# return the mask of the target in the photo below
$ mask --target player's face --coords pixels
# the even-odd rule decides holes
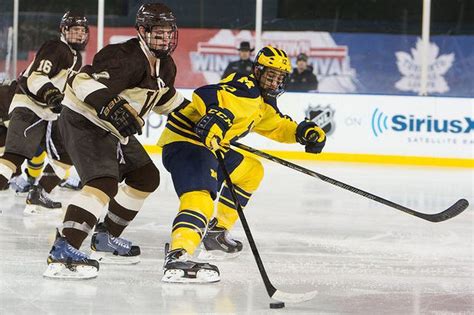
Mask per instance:
[[[151,49],[160,50],[168,50],[175,34],[171,26],[154,26],[151,31],[150,36],[150,42],[149,46]]]
[[[65,36],[67,41],[72,44],[82,44],[87,42],[88,37],[88,33],[86,27],[82,26],[71,26],[65,32]]]
[[[260,84],[263,89],[276,90],[283,84],[287,76],[287,73],[283,71],[269,68],[266,68],[260,79]]]

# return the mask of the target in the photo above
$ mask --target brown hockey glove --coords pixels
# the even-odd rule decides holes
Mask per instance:
[[[64,93],[63,95],[60,90],[56,88],[51,88],[44,93],[44,98],[48,108],[54,113],[59,114],[61,111],[62,107],[61,103],[64,97]]]
[[[117,96],[111,100],[108,104],[101,108],[98,114],[98,117],[111,123],[119,132],[123,137],[127,137],[137,133],[141,136],[142,130],[142,126],[144,125],[144,121],[127,101],[121,97]]]

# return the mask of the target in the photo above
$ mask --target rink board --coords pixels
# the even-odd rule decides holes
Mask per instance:
[[[466,98],[368,95],[312,93],[285,93],[278,100],[280,111],[298,121],[307,116],[315,121],[327,131],[328,139],[324,154],[320,155],[312,155],[302,152],[302,147],[298,144],[282,144],[265,138],[257,134],[250,134],[242,141],[249,145],[290,159],[310,159],[378,163],[474,167],[473,151],[474,145],[473,133],[474,129],[474,99]],[[155,144],[166,122],[166,117],[152,114],[147,120],[143,135],[138,137],[151,153],[159,151]],[[192,90],[181,90],[186,97],[190,98]]]

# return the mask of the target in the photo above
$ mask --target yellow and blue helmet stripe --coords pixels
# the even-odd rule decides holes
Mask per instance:
[[[286,72],[286,73],[290,74],[292,69],[291,67],[291,63],[286,52],[282,50],[268,45],[261,49],[258,53],[255,59],[255,63],[262,66],[271,68]]]

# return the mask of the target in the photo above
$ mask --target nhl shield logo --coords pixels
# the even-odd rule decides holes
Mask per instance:
[[[314,122],[324,130],[327,135],[329,135],[333,133],[335,129],[334,114],[335,110],[330,107],[329,105],[324,107],[320,105],[314,106],[310,105],[305,113],[306,117]]]

